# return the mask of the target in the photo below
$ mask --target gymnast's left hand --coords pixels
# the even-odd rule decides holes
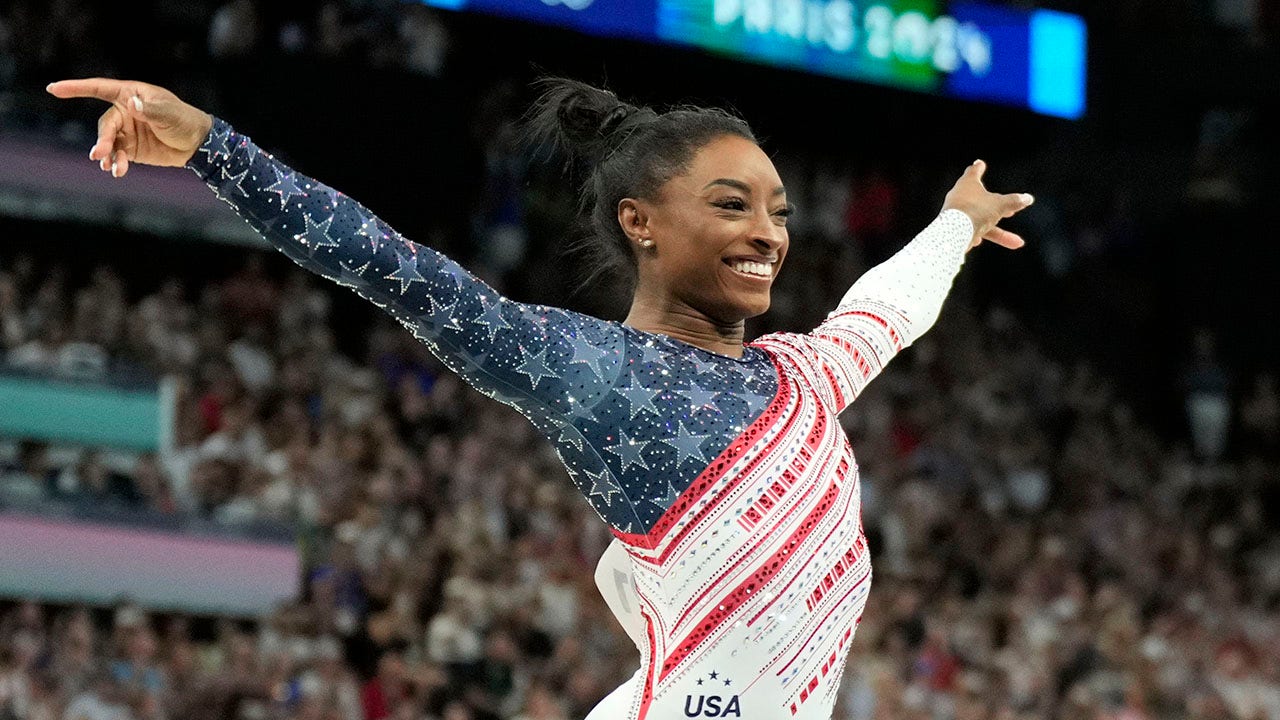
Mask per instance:
[[[149,165],[181,167],[187,163],[206,138],[213,124],[211,115],[182,101],[173,93],[161,87],[140,82],[101,78],[56,81],[47,86],[47,91],[59,98],[94,98],[112,104],[98,120],[98,139],[90,151],[90,159],[98,161],[102,170],[111,172],[114,177],[124,177],[132,161]]]
[[[1017,234],[997,226],[1000,221],[1011,217],[1031,205],[1034,199],[1030,194],[1024,193],[999,194],[988,191],[982,181],[986,168],[986,163],[978,159],[966,169],[946,197],[943,210],[956,209],[964,212],[971,218],[974,228],[974,235],[968,250],[978,246],[984,239],[1010,249],[1016,249],[1025,246],[1025,241]]]

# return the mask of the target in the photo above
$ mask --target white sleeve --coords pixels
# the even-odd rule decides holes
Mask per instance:
[[[847,292],[839,305],[818,330],[822,330],[841,316],[868,304],[886,305],[897,310],[904,320],[903,347],[908,346],[930,328],[936,320],[955,277],[962,266],[974,232],[972,220],[961,210],[946,210],[914,239],[887,261],[867,271]]]
[[[847,292],[837,308],[810,334],[774,334],[756,342],[781,350],[799,364],[835,410],[844,410],[899,351],[913,343],[933,325],[971,244],[974,230],[972,220],[961,210],[946,210],[894,256],[866,272]]]

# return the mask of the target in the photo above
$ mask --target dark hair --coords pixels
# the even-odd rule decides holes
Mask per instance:
[[[584,250],[594,269],[590,277],[611,271],[633,284],[636,276],[636,258],[617,220],[617,204],[626,197],[656,200],[661,185],[685,172],[697,150],[718,136],[735,135],[757,143],[756,138],[744,120],[722,109],[682,105],[663,112],[622,102],[610,91],[565,78],[553,77],[539,79],[535,84],[542,92],[525,118],[526,140],[561,153],[570,164],[585,163],[588,174],[581,187],[579,215],[587,215],[589,229],[578,248]]]

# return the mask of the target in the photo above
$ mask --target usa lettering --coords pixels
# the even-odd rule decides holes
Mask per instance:
[[[721,718],[734,717],[741,717],[739,699],[737,695],[730,696],[726,701],[722,696],[714,695],[710,696],[702,695],[694,696],[686,696],[684,711],[686,717],[717,717]]]

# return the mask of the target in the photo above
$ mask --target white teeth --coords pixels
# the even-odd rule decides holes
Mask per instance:
[[[771,270],[771,264],[746,261],[741,261],[733,263],[732,268],[741,273],[763,277],[770,277],[772,273]]]

